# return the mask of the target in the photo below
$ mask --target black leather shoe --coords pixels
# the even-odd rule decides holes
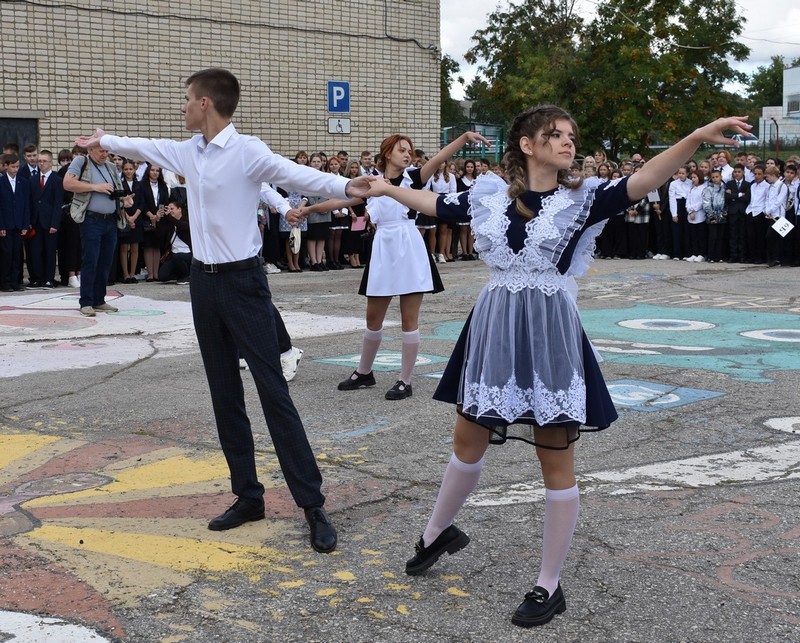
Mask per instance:
[[[416,552],[415,556],[407,561],[405,570],[407,575],[419,575],[430,567],[446,552],[451,555],[462,549],[470,542],[470,538],[455,526],[451,525],[440,534],[430,546],[425,547],[422,536],[415,547]]]
[[[390,400],[398,400],[407,398],[412,396],[412,388],[411,384],[407,384],[401,380],[398,380],[395,384],[385,395],[385,399]]]
[[[330,553],[336,548],[337,542],[337,533],[328,515],[322,507],[312,507],[304,510],[306,519],[310,527],[310,541],[313,549],[318,552],[323,553]]]
[[[375,386],[376,382],[372,371],[367,374],[361,374],[356,370],[349,378],[343,381],[338,384],[338,390],[355,390],[361,388]]]
[[[228,530],[239,526],[247,522],[259,520],[265,518],[264,505],[254,505],[240,499],[237,499],[235,503],[222,514],[211,520],[208,525],[208,529],[216,531]]]
[[[512,617],[512,624],[522,627],[531,627],[546,624],[557,614],[563,613],[566,609],[566,603],[560,584],[551,597],[544,587],[536,586],[531,592],[525,593],[525,600],[519,606]]]

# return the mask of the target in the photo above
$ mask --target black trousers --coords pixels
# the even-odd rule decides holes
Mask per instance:
[[[303,426],[292,400],[281,369],[273,303],[266,278],[260,265],[242,270],[210,274],[193,264],[191,273],[190,286],[194,324],[210,390],[219,439],[230,470],[232,492],[241,499],[256,503],[262,502],[264,488],[257,477],[252,429],[245,407],[244,392],[238,361],[239,353],[246,359],[255,383],[266,422],[284,477],[297,506],[305,508],[323,506],[325,498],[321,491],[322,478]]]
[[[746,231],[745,227],[747,214],[739,212],[729,212],[728,216],[730,256],[730,261],[739,262],[748,256],[745,245]]]

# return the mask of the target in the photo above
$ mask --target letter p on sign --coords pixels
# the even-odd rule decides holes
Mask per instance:
[[[332,113],[350,113],[350,95],[349,82],[341,81],[328,81],[328,111]]]

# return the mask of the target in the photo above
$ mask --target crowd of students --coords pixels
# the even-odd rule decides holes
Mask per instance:
[[[763,264],[770,266],[800,266],[800,233],[797,229],[798,157],[760,159],[753,153],[738,152],[733,159],[728,149],[716,150],[700,160],[689,160],[668,183],[623,213],[611,218],[597,241],[597,257],[604,259],[642,259]],[[63,190],[60,180],[74,157],[85,152],[78,148],[58,152],[58,170],[52,169],[53,153],[29,144],[20,156],[15,145],[5,145],[0,170],[6,179],[0,182],[0,287],[3,291],[80,285],[80,233],[68,213],[72,194]],[[126,193],[135,195],[134,206],[125,209],[126,225],[119,233],[118,256],[108,282],[131,284],[176,278],[175,270],[160,270],[177,240],[169,203],[186,211],[186,191],[182,177],[145,163],[112,155]],[[255,215],[264,236],[263,255],[267,273],[361,269],[369,258],[374,230],[364,205],[315,213],[294,231],[273,203],[262,200]],[[469,222],[444,223],[421,213],[416,215],[416,225],[435,263],[476,260]],[[505,167],[486,158],[457,158],[441,164],[425,187],[436,193],[466,192],[479,175],[491,172],[503,177]],[[640,153],[613,163],[601,148],[573,164],[572,173],[599,184],[638,172],[646,161]],[[296,152],[294,162],[348,177],[377,173],[372,152],[363,151],[356,161],[345,151],[332,154]],[[291,208],[325,202],[317,196],[286,192],[275,186]],[[421,167],[427,160],[423,151],[415,150],[414,166]],[[178,281],[183,284],[189,277],[180,271]],[[27,268],[28,282],[23,281],[23,265]],[[776,221],[790,230],[775,229]],[[190,241],[181,252],[191,253]],[[57,264],[60,280],[54,278]]]

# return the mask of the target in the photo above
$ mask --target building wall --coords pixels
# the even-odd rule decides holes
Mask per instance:
[[[273,150],[291,157],[297,149],[335,151],[344,149],[356,156],[363,148],[376,152],[381,139],[393,132],[409,133],[419,148],[436,149],[439,136],[439,2],[435,0],[222,0],[215,2],[196,0],[80,0],[52,0],[38,4],[0,0],[0,52],[3,82],[0,91],[0,117],[38,117],[41,146],[55,150],[70,146],[74,137],[100,126],[112,133],[175,138],[187,137],[180,112],[187,75],[199,69],[218,65],[234,71],[242,86],[242,97],[234,121],[240,131],[261,136]],[[350,81],[350,113],[340,115],[351,120],[351,135],[328,135],[327,84],[329,80]]]

